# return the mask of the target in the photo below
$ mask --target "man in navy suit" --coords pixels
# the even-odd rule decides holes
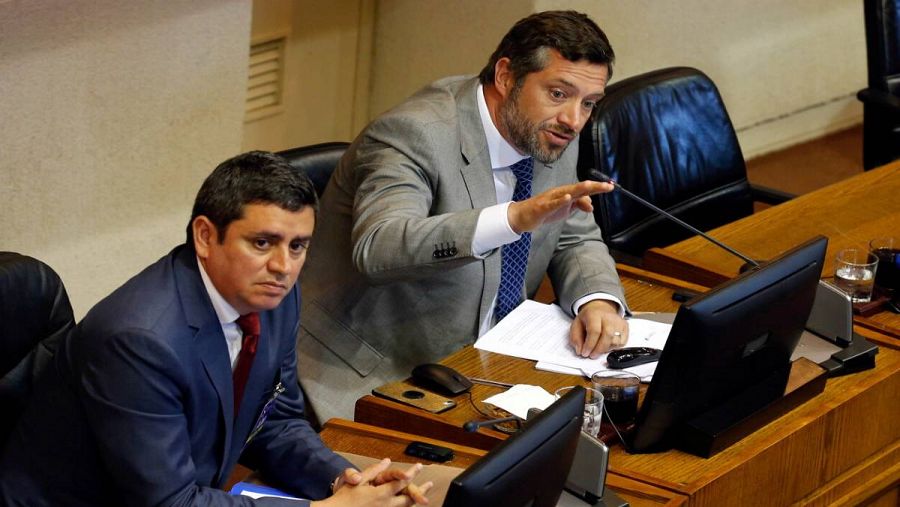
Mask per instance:
[[[59,345],[53,363],[37,381],[34,396],[6,446],[0,464],[0,499],[4,505],[298,505],[291,500],[234,497],[219,489],[239,460],[289,492],[315,500],[326,498],[320,505],[406,505],[424,501],[423,490],[410,483],[420,466],[403,472],[386,470],[386,461],[360,472],[325,446],[304,418],[304,402],[296,377],[295,339],[299,323],[300,293],[296,284],[315,225],[316,195],[310,180],[274,154],[253,151],[224,162],[207,178],[197,195],[185,242],[101,301]],[[259,322],[257,330],[242,330],[247,319]]]

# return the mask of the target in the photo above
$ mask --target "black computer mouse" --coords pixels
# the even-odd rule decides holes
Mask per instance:
[[[648,347],[627,347],[608,352],[607,361],[609,368],[616,369],[626,368],[660,360],[659,359],[662,350]]]
[[[471,381],[466,377],[450,367],[441,364],[431,363],[417,365],[412,371],[412,376],[414,383],[430,390],[449,396],[454,396],[468,391],[472,386]]]

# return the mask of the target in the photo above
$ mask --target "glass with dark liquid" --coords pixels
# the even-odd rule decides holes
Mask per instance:
[[[594,389],[602,393],[604,400],[604,405],[609,417],[616,426],[621,427],[630,423],[634,420],[637,411],[640,380],[639,376],[630,372],[619,370],[601,370],[593,374],[591,378]]]
[[[870,250],[878,259],[878,268],[875,278],[875,286],[889,294],[893,294],[900,290],[900,241],[890,237],[872,239],[869,244]]]

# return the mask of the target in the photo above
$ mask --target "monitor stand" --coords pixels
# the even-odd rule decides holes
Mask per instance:
[[[724,404],[686,422],[679,428],[672,440],[675,447],[685,452],[702,457],[710,457],[820,393],[824,390],[827,375],[825,369],[810,360],[801,357],[792,362],[790,374],[782,395],[772,400],[772,390],[783,384],[783,375],[779,382],[778,375],[772,376]]]
[[[839,376],[874,368],[875,364],[875,356],[878,352],[878,347],[853,331],[853,308],[850,298],[831,283],[822,279],[819,284],[811,313],[806,325],[807,330],[844,348],[819,364],[828,371],[829,377]]]
[[[568,493],[588,504],[603,507],[623,507],[629,504],[621,499],[616,493],[605,486],[609,456],[609,450],[605,442],[581,432],[572,465],[566,481],[564,493]],[[559,507],[570,504],[560,500]]]

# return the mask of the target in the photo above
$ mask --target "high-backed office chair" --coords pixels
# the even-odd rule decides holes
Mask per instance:
[[[73,311],[61,279],[53,269],[39,260],[11,252],[0,252],[0,405],[2,409],[0,419],[0,445],[5,442],[31,393],[32,381],[41,370],[48,367],[57,344],[74,325]]]
[[[864,106],[863,141],[863,165],[866,170],[879,166],[900,158],[900,0],[864,0],[864,13],[866,37],[868,76],[868,87],[856,94]]]
[[[277,153],[282,156],[295,168],[303,169],[312,181],[316,189],[317,194],[321,199],[332,173],[349,145],[347,142],[328,142],[313,145],[297,147],[279,152]],[[317,431],[321,429],[321,425],[311,403],[306,403],[306,418]],[[301,383],[300,387],[306,397],[305,391]]]
[[[751,214],[754,200],[775,204],[791,198],[789,194],[751,186],[747,178],[746,167],[734,129],[717,89],[708,77],[696,69],[680,67],[662,69],[626,79],[607,87],[605,96],[598,105],[592,122],[587,125],[580,135],[579,177],[588,180],[590,168],[599,169],[627,189],[700,229],[707,230]],[[644,251],[652,247],[660,247],[691,237],[691,233],[630,199],[619,191],[594,197],[594,215],[615,258],[621,262],[639,264]]]
[[[350,144],[345,142],[329,142],[314,145],[304,146],[278,152],[278,154],[286,158],[292,167],[303,169],[311,179],[319,196],[321,197],[337,164]]]

